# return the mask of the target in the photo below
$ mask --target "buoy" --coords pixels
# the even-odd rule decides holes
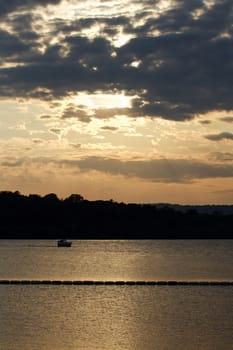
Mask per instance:
[[[9,280],[3,279],[5,280],[0,280],[0,285],[38,285],[42,284],[49,285],[106,285],[104,286],[110,285],[125,286],[123,285],[132,286],[233,286],[233,281],[180,281],[172,280],[164,281],[160,280],[156,281],[144,281],[140,280],[136,281],[129,280],[131,281],[115,280],[117,281],[86,280],[73,280],[75,281],[69,280]]]

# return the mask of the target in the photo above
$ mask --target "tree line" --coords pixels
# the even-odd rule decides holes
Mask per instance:
[[[192,239],[233,238],[233,214],[226,214],[217,212],[207,213],[200,213],[193,206],[184,211],[175,209],[168,205],[159,206],[150,204],[122,203],[115,202],[114,200],[98,200],[92,201],[86,200],[81,194],[72,194],[68,197],[64,199],[59,199],[56,194],[52,193],[42,196],[36,194],[22,195],[20,192],[0,191],[0,238],[5,239],[11,238],[28,239],[57,239],[61,238],[78,239]]]

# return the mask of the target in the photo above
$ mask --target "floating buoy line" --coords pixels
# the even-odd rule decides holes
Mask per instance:
[[[233,281],[182,281],[176,280],[160,281],[162,280],[156,281],[145,281],[141,280],[135,281],[124,281],[120,280],[114,281],[87,280],[23,280],[15,279],[9,280],[3,279],[5,280],[0,280],[0,285],[59,285],[119,285],[124,286],[122,285],[131,286],[233,286]]]

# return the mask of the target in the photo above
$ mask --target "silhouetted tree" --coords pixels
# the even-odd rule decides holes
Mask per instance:
[[[46,194],[43,198],[45,200],[49,202],[59,202],[59,200],[56,194],[52,193],[48,193],[50,194]]]
[[[66,200],[63,201],[74,204],[82,202],[84,199],[84,197],[79,194],[72,194],[68,197],[64,199]]]
[[[179,206],[183,210],[178,210],[168,204],[162,205],[152,205],[129,203],[131,204],[119,203],[112,200],[102,200],[90,201],[86,200],[79,194],[72,194],[64,200],[60,200],[56,194],[52,193],[42,196],[35,194],[31,194],[27,196],[23,195],[18,191],[13,192],[7,191],[0,191],[0,238],[53,238],[60,237],[65,233],[71,238],[111,238],[136,239],[148,238],[152,239],[159,238],[233,238],[233,206],[227,207],[227,211],[223,215],[219,207],[207,207],[208,211],[199,211],[206,208],[195,207],[189,206],[185,207]]]

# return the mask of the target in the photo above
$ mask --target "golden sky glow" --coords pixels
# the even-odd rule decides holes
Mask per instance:
[[[233,146],[232,58],[232,21],[233,13],[231,0],[217,1],[165,1],[135,0],[124,2],[117,0],[92,1],[66,0],[47,0],[42,7],[37,0],[28,2],[24,5],[14,1],[9,5],[5,2],[1,6],[0,45],[1,49],[0,66],[0,190],[18,190],[23,193],[36,193],[43,194],[54,192],[62,199],[72,193],[78,193],[90,200],[112,198],[117,201],[132,202],[166,202],[196,204],[232,204],[233,192]]]

